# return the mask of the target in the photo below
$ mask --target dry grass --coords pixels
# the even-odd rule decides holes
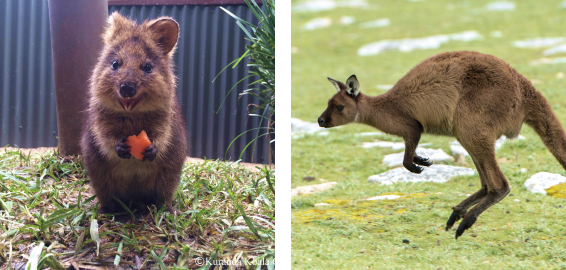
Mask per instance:
[[[146,269],[190,269],[199,268],[208,269],[212,265],[202,265],[203,259],[238,262],[236,269],[254,268],[257,261],[272,263],[274,256],[274,171],[263,168],[248,169],[240,164],[208,160],[201,163],[187,163],[183,172],[180,187],[176,195],[174,206],[183,213],[179,217],[151,206],[147,215],[132,215],[127,207],[122,216],[96,215],[97,202],[80,161],[76,158],[59,158],[51,152],[40,154],[25,154],[21,151],[5,149],[0,153],[0,210],[0,267],[19,269],[34,261],[44,267],[59,269],[73,267],[77,269],[92,269],[118,266],[127,268]]]

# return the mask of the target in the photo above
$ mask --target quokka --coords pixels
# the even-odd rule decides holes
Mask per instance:
[[[173,56],[179,34],[179,24],[170,17],[162,17],[139,24],[115,12],[109,17],[107,27],[103,36],[104,46],[90,80],[88,118],[81,142],[83,161],[100,206],[99,213],[114,213],[124,211],[116,199],[120,200],[127,205],[135,201],[145,204],[166,205],[169,212],[173,213],[172,201],[179,184],[182,168],[186,158],[187,144],[185,126],[176,96],[176,78],[173,71]],[[129,146],[125,143],[128,136],[139,134],[142,130],[146,131],[151,142],[150,146],[145,149],[143,160],[139,160],[131,156]]]
[[[467,51],[443,53],[430,57],[413,68],[386,93],[375,97],[366,96],[360,92],[360,84],[354,74],[344,83],[328,78],[338,92],[328,102],[328,107],[318,119],[319,126],[329,128],[354,122],[369,125],[390,134],[401,136],[405,141],[404,167],[414,173],[422,173],[423,167],[433,165],[427,158],[416,155],[415,151],[422,133],[450,136],[455,137],[469,153],[478,171],[481,182],[481,189],[453,208],[453,212],[447,222],[446,230],[450,229],[456,221],[463,218],[456,232],[456,240],[467,229],[473,225],[481,213],[504,198],[510,192],[510,186],[496,161],[494,143],[502,135],[512,138],[518,137],[523,123],[532,127],[562,166],[566,169],[566,136],[562,127],[547,101],[533,86],[531,82],[502,60],[490,55]]]

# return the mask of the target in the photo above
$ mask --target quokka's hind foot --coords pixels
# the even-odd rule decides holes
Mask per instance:
[[[430,158],[426,158],[419,156],[414,156],[413,158],[413,162],[418,165],[427,166],[427,167],[432,165],[433,163],[434,162],[428,159]]]
[[[453,208],[454,209],[452,214],[447,222],[446,227],[446,231],[447,231],[454,226],[453,225],[465,215],[467,211],[465,210],[457,210]]]

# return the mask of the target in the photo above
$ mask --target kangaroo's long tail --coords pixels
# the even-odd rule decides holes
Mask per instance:
[[[565,170],[566,168],[566,135],[561,125],[546,99],[540,92],[539,92],[532,87],[524,93],[525,100],[524,104],[525,112],[524,122],[533,128],[541,138],[545,145],[560,163]]]

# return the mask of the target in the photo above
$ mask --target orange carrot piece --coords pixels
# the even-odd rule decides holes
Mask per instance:
[[[147,147],[148,147],[152,144],[151,143],[145,131],[143,130],[142,130],[139,135],[137,135],[129,136],[126,142],[127,145],[131,146],[130,150],[130,154],[136,158],[140,160],[142,160],[144,156],[143,153]]]

